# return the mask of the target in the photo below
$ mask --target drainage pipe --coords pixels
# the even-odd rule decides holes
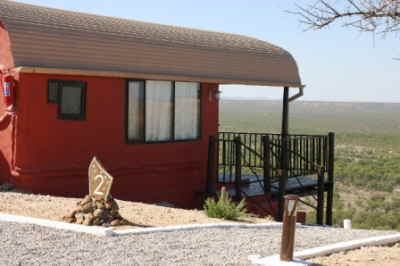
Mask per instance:
[[[303,96],[304,94],[304,89],[305,85],[304,85],[300,87],[299,86],[299,90],[298,93],[297,93],[289,98],[288,101],[289,102],[295,101],[297,99]]]

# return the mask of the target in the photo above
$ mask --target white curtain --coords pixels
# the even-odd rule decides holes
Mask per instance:
[[[128,140],[134,140],[143,141],[144,137],[143,134],[144,130],[144,81],[130,81],[128,91]]]
[[[195,139],[199,137],[200,111],[199,87],[199,83],[187,82],[176,82],[175,85],[175,140],[182,140]]]
[[[145,128],[146,136],[146,141],[167,141],[172,139],[172,112],[173,114],[172,105],[173,101],[172,96],[172,81],[155,81],[147,80],[146,83],[146,105],[145,110],[146,118],[146,130]]]

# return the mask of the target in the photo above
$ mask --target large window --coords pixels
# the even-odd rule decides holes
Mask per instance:
[[[86,86],[85,82],[77,81],[72,81],[50,80],[48,88],[48,103],[58,103],[58,118],[60,119],[81,120],[85,119],[85,106],[86,90]]]
[[[127,131],[127,137],[129,142],[161,142],[191,140],[198,139],[200,134],[200,84],[193,82],[183,82],[143,80],[132,80],[128,82]]]

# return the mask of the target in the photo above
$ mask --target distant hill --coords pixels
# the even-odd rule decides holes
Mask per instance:
[[[293,132],[313,133],[318,133],[331,131],[342,132],[372,132],[400,133],[400,103],[329,102],[309,101],[296,101],[290,104],[290,116],[291,128]],[[248,131],[262,131],[275,132],[280,130],[282,106],[282,102],[277,100],[254,100],[232,99],[222,99],[220,106],[220,119],[221,129],[230,129],[235,128]]]

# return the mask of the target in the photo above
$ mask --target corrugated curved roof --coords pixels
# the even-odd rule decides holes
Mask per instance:
[[[15,66],[21,66],[131,72],[137,73],[152,74],[219,80],[223,83],[237,83],[295,87],[302,86],[296,63],[292,56],[285,50],[267,42],[241,35],[209,31],[130,20],[61,10],[2,0],[0,4],[0,20],[4,22],[9,33]]]

